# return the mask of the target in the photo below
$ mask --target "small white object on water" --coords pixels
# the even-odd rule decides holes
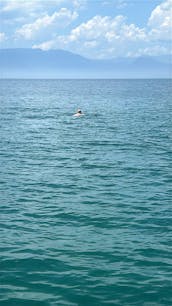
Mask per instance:
[[[72,116],[76,117],[79,117],[84,115],[80,109],[76,110],[78,111]]]

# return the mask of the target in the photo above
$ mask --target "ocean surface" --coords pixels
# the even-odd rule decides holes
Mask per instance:
[[[170,80],[0,80],[0,306],[45,306],[78,305],[155,306],[172,305],[172,96]],[[72,117],[78,107],[86,114],[79,118]]]

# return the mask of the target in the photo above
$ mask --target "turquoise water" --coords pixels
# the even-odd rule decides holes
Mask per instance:
[[[1,80],[0,115],[0,287],[0,306],[85,305],[153,306],[172,305],[172,183],[172,99],[169,80]],[[71,116],[79,106],[86,114],[81,118],[75,118]]]

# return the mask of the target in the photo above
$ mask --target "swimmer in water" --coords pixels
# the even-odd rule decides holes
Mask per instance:
[[[78,117],[84,115],[82,111],[79,109],[77,111],[73,116]]]

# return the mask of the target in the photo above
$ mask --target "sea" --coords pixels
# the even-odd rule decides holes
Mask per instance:
[[[130,306],[172,306],[172,101],[171,80],[167,79],[120,80],[116,79],[62,80],[0,79],[0,306],[99,306],[103,305]],[[72,116],[79,107],[85,115],[78,117]]]

